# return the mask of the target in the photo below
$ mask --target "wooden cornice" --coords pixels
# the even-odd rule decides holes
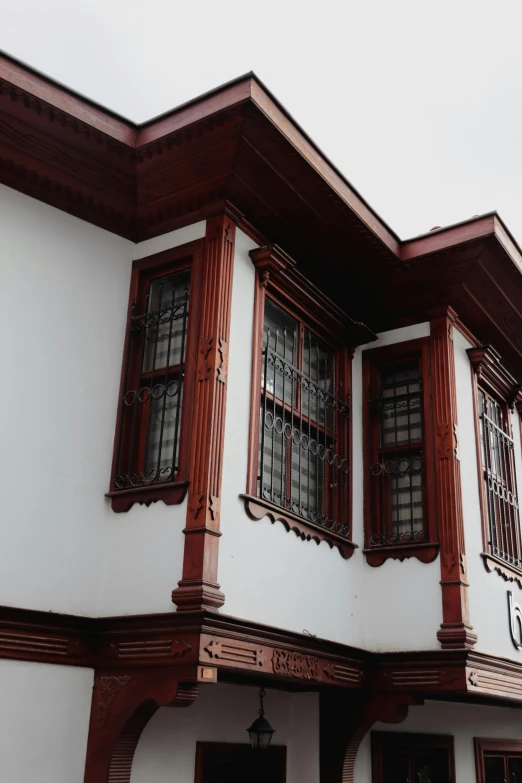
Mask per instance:
[[[357,322],[368,323],[374,333],[426,320],[426,310],[441,302],[457,310],[461,323],[483,343],[492,343],[522,375],[522,253],[498,215],[491,213],[402,243],[303,131],[252,72],[143,124],[136,124],[109,111],[5,55],[0,55],[0,182],[136,243],[224,212],[261,245],[282,248],[298,265],[279,269],[279,276],[291,278],[309,299],[320,289],[331,303],[354,318],[351,329],[359,332],[354,344],[366,339]]]
[[[467,649],[414,652],[375,653],[318,638],[308,632],[300,634],[213,612],[195,612],[97,618],[87,618],[0,606],[0,658],[89,667],[116,679],[140,671],[164,672],[167,679],[172,671],[179,671],[189,681],[265,682],[277,687],[320,690],[333,687],[360,693],[406,694],[424,697],[478,700],[500,703],[507,701],[522,703],[522,663]]]
[[[474,347],[467,351],[470,362],[479,382],[487,387],[495,394],[499,396],[507,402],[511,408],[522,403],[522,386],[502,363],[500,355],[491,345]]]

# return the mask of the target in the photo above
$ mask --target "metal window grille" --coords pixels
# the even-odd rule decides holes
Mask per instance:
[[[146,292],[144,307],[140,313],[136,300],[132,304],[127,355],[125,361],[124,389],[120,407],[120,422],[116,458],[114,489],[121,490],[175,481],[178,466],[179,442],[188,311],[190,272],[184,271],[152,279]]]
[[[491,553],[518,568],[522,568],[519,513],[514,460],[514,443],[509,434],[510,428],[507,410],[501,405],[479,389],[479,419],[482,463],[483,467],[488,516]]]
[[[382,546],[425,541],[426,534],[424,522],[424,495],[425,489],[423,431],[423,388],[419,360],[414,360],[380,368],[379,383],[380,396],[373,404],[373,409],[378,418],[378,446],[377,461],[370,466],[373,504],[371,546]]]
[[[349,406],[333,394],[335,383],[333,352],[328,349],[307,328],[302,331],[302,341],[298,340],[297,322],[267,301],[265,316],[265,334],[263,355],[259,469],[259,493],[261,497],[301,517],[314,525],[330,530],[344,537],[349,537],[349,463],[348,459],[349,429]]]

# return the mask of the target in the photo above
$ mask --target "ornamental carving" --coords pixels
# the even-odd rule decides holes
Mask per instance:
[[[274,648],[272,659],[273,669],[274,673],[301,679],[310,680],[319,680],[319,661],[316,657],[293,652],[278,648]]]
[[[263,662],[261,658],[263,652],[263,648],[258,648],[236,642],[217,640],[210,641],[204,649],[210,657],[223,661],[227,661],[243,665],[262,666]]]
[[[127,675],[122,676],[101,676],[98,687],[98,694],[96,702],[96,722],[99,727],[103,727],[107,720],[111,707],[117,696],[121,688],[129,682],[131,677]]]

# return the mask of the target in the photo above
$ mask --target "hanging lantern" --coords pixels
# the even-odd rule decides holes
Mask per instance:
[[[249,734],[251,746],[255,749],[266,749],[270,744],[274,731],[269,723],[264,716],[263,699],[265,695],[264,688],[261,688],[259,692],[260,704],[259,715],[247,730]]]

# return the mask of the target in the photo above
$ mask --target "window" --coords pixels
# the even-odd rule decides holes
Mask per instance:
[[[515,470],[513,441],[511,437],[511,431],[509,411],[506,404],[500,403],[479,387],[478,392],[478,404],[481,458],[488,519],[489,545],[491,553],[518,568],[522,566],[521,555],[520,530]]]
[[[475,752],[477,776],[477,783],[522,783],[522,740],[510,740],[475,738]]]
[[[424,549],[433,539],[430,529],[428,494],[428,472],[432,465],[427,465],[427,456],[430,452],[431,434],[429,407],[429,340],[421,340],[363,352],[365,463],[366,553],[371,554],[372,550],[421,546],[420,557],[430,560],[437,554],[435,549]],[[371,565],[379,565],[384,559],[375,556],[367,558]]]
[[[522,569],[522,551],[514,450],[510,408],[519,396],[519,387],[501,363],[499,354],[487,346],[467,350],[474,372],[474,392],[478,459],[483,526],[484,552],[483,557],[487,570],[497,570],[506,574],[513,570],[519,574]]]
[[[267,297],[265,305],[261,384],[260,441],[258,484],[259,496],[312,523],[345,536],[349,534],[348,505],[348,436],[349,414],[348,406],[336,396],[337,387],[335,351],[303,323]]]
[[[372,732],[372,783],[447,783],[455,783],[453,737],[444,735],[428,735],[387,732]]]
[[[189,331],[192,319],[190,309],[192,283],[191,256],[180,257],[180,249],[136,262],[131,283],[131,300],[127,332],[110,496],[115,510],[127,510],[136,500],[148,503],[160,497],[166,502],[179,502],[187,481],[182,441],[187,363],[191,365],[192,337]]]

